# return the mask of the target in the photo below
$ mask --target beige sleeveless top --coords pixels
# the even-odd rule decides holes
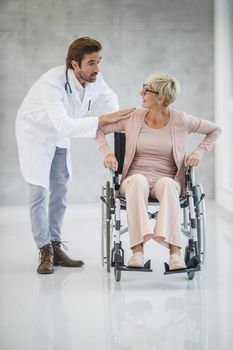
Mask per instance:
[[[162,177],[167,177],[174,178],[177,171],[177,168],[173,156],[173,148],[171,136],[171,125],[170,120],[165,127],[157,129],[152,128],[143,123],[137,142],[135,155],[127,175],[127,177],[134,174],[141,174],[145,176],[148,180],[150,184],[152,184]]]

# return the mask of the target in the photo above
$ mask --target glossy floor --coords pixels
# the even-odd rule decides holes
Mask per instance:
[[[113,273],[108,273],[101,267],[100,248],[100,209],[98,205],[73,206],[67,212],[64,227],[64,240],[68,240],[69,255],[81,258],[85,261],[85,267],[80,269],[56,268],[55,273],[51,275],[37,275],[38,252],[31,237],[26,208],[0,208],[0,215],[0,336],[0,350],[7,350],[64,350],[127,350],[168,350],[176,348],[178,350],[228,350],[233,349],[233,270],[231,266],[233,254],[233,225],[221,216],[214,203],[209,202],[207,208],[208,233],[207,237],[208,253],[205,264],[201,272],[197,273],[193,281],[189,281],[184,273],[170,276],[163,275],[163,262],[167,260],[167,250],[153,242],[148,242],[145,248],[146,258],[152,258],[153,273],[124,272],[120,282],[115,282]],[[124,236],[124,246],[128,247],[127,235]],[[126,247],[126,260],[129,256],[129,249]]]

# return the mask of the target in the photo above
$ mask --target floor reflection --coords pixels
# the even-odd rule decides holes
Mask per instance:
[[[38,275],[38,278],[40,286],[38,292],[34,310],[34,341],[35,339],[34,349],[41,350],[43,345],[43,350],[55,349],[59,350],[71,348],[71,340],[69,316],[67,315],[67,311],[64,302],[64,288],[69,279],[69,271],[65,274],[55,274],[48,276]]]
[[[113,273],[107,273],[100,265],[99,208],[94,207],[87,211],[87,206],[70,207],[65,228],[65,237],[71,242],[69,252],[71,256],[83,258],[86,264],[82,269],[57,268],[53,275],[41,276],[36,273],[38,253],[34,248],[29,228],[27,211],[16,208],[0,210],[0,228],[2,232],[0,246],[0,281],[1,285],[0,298],[0,349],[7,350],[94,350],[172,350],[229,350],[233,349],[233,304],[232,300],[233,284],[231,263],[233,252],[233,224],[222,217],[214,204],[207,206],[207,253],[206,260],[201,272],[196,273],[194,280],[189,281],[185,274],[163,276],[163,263],[167,258],[167,252],[154,244],[146,248],[146,258],[152,258],[153,273],[124,272],[120,283],[116,282]],[[87,217],[91,211],[91,219],[87,222]],[[6,248],[11,246],[11,255]]]
[[[208,306],[206,294],[199,291],[203,290],[203,280],[200,273],[193,282],[188,281],[177,290],[173,291],[170,288],[157,290],[144,290],[143,296],[139,297],[140,292],[135,291],[134,295],[120,284],[114,281],[109,277],[105,284],[106,293],[104,293],[105,299],[105,320],[107,349],[125,349],[136,350],[143,349],[147,350],[154,349],[171,349],[174,345],[174,341],[177,349],[186,349],[191,350],[196,349],[203,350],[208,348],[208,320],[207,316],[208,312]]]

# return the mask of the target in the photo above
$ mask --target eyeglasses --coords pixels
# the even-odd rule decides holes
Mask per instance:
[[[155,91],[148,89],[144,83],[143,86],[143,90],[142,88],[143,94],[146,94],[148,92],[154,93],[155,95],[159,95],[159,93]]]

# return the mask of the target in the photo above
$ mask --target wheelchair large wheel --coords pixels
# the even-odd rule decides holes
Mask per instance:
[[[205,199],[204,197],[198,205],[198,208],[196,208],[196,212],[198,213],[197,218],[197,228],[198,248],[198,254],[200,258],[201,264],[204,264],[205,258],[205,254],[206,242],[205,238],[206,228],[206,220],[205,203]],[[201,184],[197,185],[198,191],[198,197],[200,200],[202,193],[203,195],[203,189]]]
[[[111,238],[111,222],[110,201],[110,183],[108,180],[105,187],[102,191],[104,200],[102,206],[102,247],[103,265],[106,265],[107,272],[110,272],[111,268],[111,256],[110,252]]]

